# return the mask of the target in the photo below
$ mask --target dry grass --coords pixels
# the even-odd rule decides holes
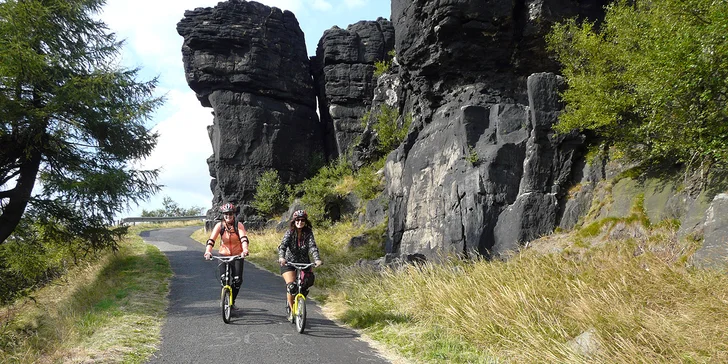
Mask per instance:
[[[728,284],[723,273],[693,270],[684,262],[695,247],[677,244],[670,229],[658,229],[648,232],[636,225],[625,226],[618,223],[602,229],[607,238],[591,247],[591,242],[559,246],[561,253],[544,254],[536,251],[527,251],[507,262],[464,262],[452,260],[442,265],[427,264],[377,272],[353,268],[347,270],[338,294],[331,297],[336,300],[337,315],[354,326],[365,328],[373,336],[389,342],[401,352],[428,362],[599,363],[665,363],[684,362],[717,363],[728,362]],[[591,343],[598,349],[587,352],[573,347],[572,340],[589,329],[594,335]],[[618,235],[620,239],[609,238],[609,234]],[[562,244],[570,239],[562,235]]]
[[[13,343],[5,346],[6,351],[0,351],[0,363],[88,363],[92,362],[115,363],[144,363],[156,349],[160,338],[160,332],[167,305],[168,282],[171,272],[167,259],[158,249],[144,243],[138,234],[142,230],[186,225],[181,223],[134,226],[116,254],[103,254],[98,260],[74,268],[65,276],[33,294],[30,299],[24,299],[2,309],[3,324],[1,329],[4,343]]]
[[[330,228],[314,230],[326,265],[318,269],[314,297],[326,304],[326,311],[415,362],[503,363],[728,363],[728,282],[724,273],[690,268],[688,258],[697,246],[677,241],[674,224],[646,227],[639,218],[605,219],[572,234],[556,234],[543,238],[507,262],[469,261],[445,258],[440,265],[427,264],[376,271],[354,265],[358,257],[377,256],[377,245],[350,250],[346,242],[365,231],[351,223],[338,224]],[[72,275],[35,295],[35,302],[26,300],[3,310],[3,317],[13,317],[13,330],[4,327],[3,335],[16,335],[19,343],[12,352],[0,352],[1,362],[143,362],[156,347],[165,308],[169,268],[162,254],[138,240],[131,239],[117,256],[105,256],[100,263],[77,268]],[[283,233],[251,232],[251,261],[277,272],[277,248]],[[589,346],[575,345],[575,339],[590,332]],[[208,235],[200,231],[192,236],[203,243]]]

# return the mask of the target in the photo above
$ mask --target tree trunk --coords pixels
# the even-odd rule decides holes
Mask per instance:
[[[3,244],[13,231],[20,221],[30,199],[40,166],[41,160],[41,154],[38,149],[33,148],[28,159],[21,165],[17,183],[15,187],[11,192],[8,203],[4,207],[0,216],[0,244]]]

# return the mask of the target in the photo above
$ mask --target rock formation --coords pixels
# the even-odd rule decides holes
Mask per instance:
[[[403,110],[415,117],[407,140],[389,157],[386,169],[389,199],[388,252],[394,254],[423,253],[431,257],[442,251],[470,254],[474,252],[492,256],[506,255],[524,242],[549,232],[558,224],[563,194],[571,182],[572,167],[580,156],[584,137],[577,135],[554,137],[550,128],[562,108],[557,98],[564,82],[552,72],[558,71],[557,64],[546,55],[543,38],[551,22],[571,16],[599,16],[602,1],[573,3],[537,1],[523,3],[468,1],[441,2],[392,0],[392,15],[396,37],[395,47],[404,93]]]
[[[343,155],[360,140],[364,127],[361,119],[371,105],[376,83],[374,75],[375,63],[392,59],[387,53],[394,48],[394,28],[391,22],[380,17],[375,21],[364,21],[348,26],[346,30],[335,27],[325,31],[317,47],[316,55],[311,60],[311,68],[319,100],[319,111],[322,124],[327,126],[326,144],[330,159]]]
[[[203,105],[214,108],[215,121],[209,130],[214,152],[209,161],[215,205],[223,201],[250,202],[259,173],[270,168],[278,170],[284,184],[306,179],[319,164],[345,154],[356,168],[377,158],[377,135],[362,117],[385,104],[399,112],[399,122],[411,118],[408,134],[400,146],[388,156],[385,169],[386,193],[370,203],[363,221],[380,221],[388,214],[387,259],[435,259],[441,251],[505,258],[525,243],[552,232],[555,227],[572,229],[586,213],[610,216],[628,211],[637,188],[614,198],[615,203],[594,211],[592,201],[605,193],[600,181],[610,176],[606,160],[584,161],[585,136],[576,133],[556,135],[552,128],[564,106],[558,97],[565,85],[555,61],[545,51],[544,36],[554,22],[575,16],[600,21],[606,0],[567,1],[541,0],[520,2],[469,0],[392,0],[392,22],[379,18],[324,32],[314,57],[307,59],[303,35],[293,14],[253,2],[230,0],[213,7],[186,12],[177,30],[184,38],[183,57],[187,79]],[[728,255],[719,212],[725,210],[725,195],[699,197],[652,190],[645,187],[645,208],[658,220],[667,217],[681,219],[683,234],[705,234],[706,247],[696,254],[698,261],[708,265]],[[375,63],[385,61],[394,65],[386,74],[374,76]],[[616,190],[635,181],[624,179],[612,187]],[[321,119],[316,114],[317,100]]]
[[[284,183],[298,182],[310,176],[325,160],[323,145],[323,130],[316,113],[316,101],[303,34],[293,13],[257,3],[240,0],[229,0],[211,8],[199,8],[187,12],[177,26],[177,31],[184,39],[182,50],[185,73],[188,84],[196,93],[202,105],[213,109],[214,121],[208,130],[214,153],[208,160],[212,179],[213,207],[228,201],[241,204],[251,201],[258,176],[267,169],[276,169]]]

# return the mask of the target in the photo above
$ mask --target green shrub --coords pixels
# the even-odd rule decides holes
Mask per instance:
[[[378,61],[374,63],[375,68],[374,73],[373,73],[375,77],[379,77],[384,74],[388,72],[391,68],[392,62],[392,60],[395,56],[395,51],[391,49],[388,53],[389,58],[387,59]]]
[[[343,158],[339,159],[326,166],[322,167],[315,176],[301,183],[294,188],[294,195],[299,196],[309,215],[310,219],[314,224],[328,226],[331,222],[331,217],[328,212],[331,205],[339,203],[341,196],[333,189],[344,177],[352,175],[352,169],[348,162]]]
[[[376,173],[383,167],[386,158],[382,156],[378,161],[364,166],[356,173],[354,193],[363,200],[367,201],[376,197],[383,189],[383,182],[382,177]]]
[[[604,22],[598,25],[590,23],[580,24],[573,19],[554,26],[547,38],[549,48],[556,53],[568,85],[562,96],[566,106],[555,127],[560,133],[575,130],[588,130],[604,138],[608,146],[616,146],[628,161],[659,165],[677,162],[692,167],[724,164],[728,157],[728,124],[726,120],[726,89],[728,85],[728,52],[725,35],[728,24],[728,2],[705,0],[667,0],[640,2],[620,0],[607,5]]]
[[[97,251],[89,250],[89,246],[80,239],[69,239],[65,227],[59,224],[55,226],[35,222],[40,219],[31,211],[26,214],[35,218],[24,218],[12,234],[0,248],[0,305],[6,304],[19,297],[24,296],[36,289],[42,287],[66,272],[70,265],[95,258]]]
[[[479,162],[479,157],[477,152],[474,147],[470,146],[468,148],[468,154],[466,158],[472,165],[477,165]]]
[[[256,191],[254,197],[254,201],[250,204],[264,215],[270,216],[284,209],[287,199],[287,191],[285,187],[281,182],[277,171],[272,169],[264,172],[257,181]]]
[[[391,61],[378,61],[373,65],[375,66],[374,75],[376,77],[378,77],[389,71],[389,70],[391,66]]]
[[[412,120],[411,114],[408,114],[404,119],[403,125],[400,127],[397,122],[399,117],[399,111],[395,108],[382,104],[376,115],[376,120],[373,128],[378,135],[379,145],[378,150],[384,154],[387,154],[398,146],[406,136]]]

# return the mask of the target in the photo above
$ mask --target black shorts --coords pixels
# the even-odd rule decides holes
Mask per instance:
[[[286,272],[294,271],[295,273],[296,268],[288,265],[285,265],[280,267],[280,274],[282,274]]]
[[[285,265],[280,267],[280,274],[282,274],[286,272],[294,271],[295,273],[296,268],[289,265]],[[305,271],[311,271],[311,270],[310,266],[309,268],[305,269]]]

